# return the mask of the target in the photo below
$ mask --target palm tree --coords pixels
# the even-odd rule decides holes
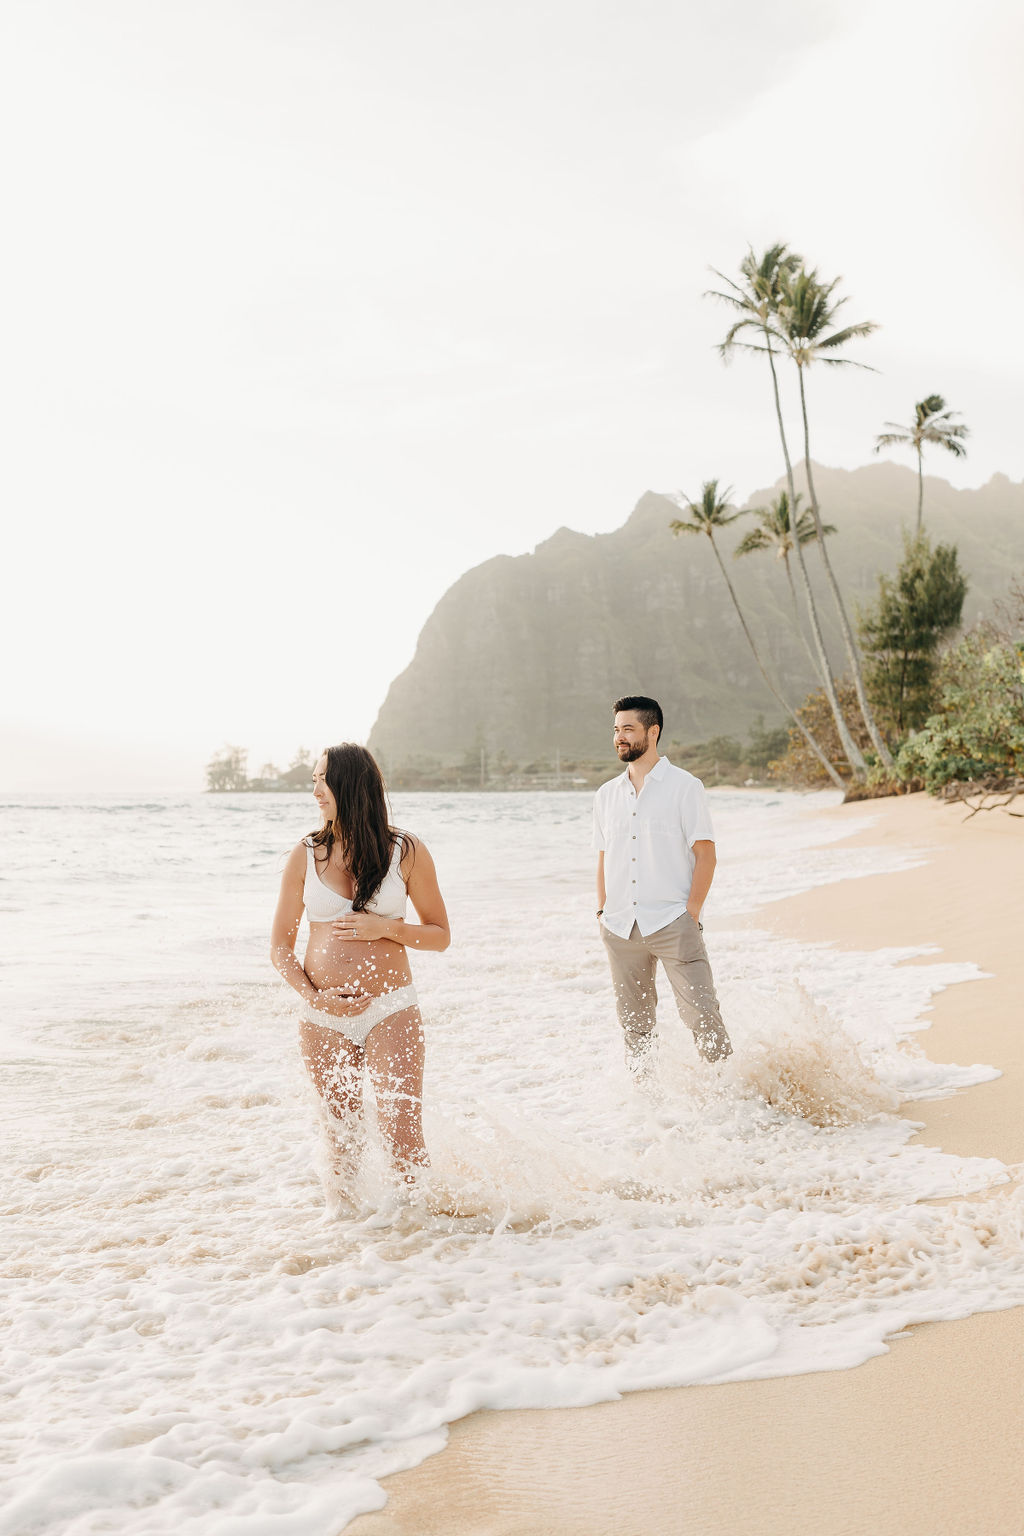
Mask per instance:
[[[780,280],[781,293],[774,330],[797,368],[804,437],[804,460],[811,510],[818,536],[818,547],[837,611],[860,711],[880,762],[892,772],[894,761],[877,725],[866,694],[861,659],[838,584],[826,549],[811,463],[805,380],[806,372],[813,362],[821,361],[831,366],[869,366],[837,354],[848,341],[868,336],[878,328],[875,322],[865,321],[835,329],[837,313],[848,300],[832,298],[840,278],[824,284],[816,272],[803,269],[783,274]],[[799,542],[795,546],[798,563],[804,563]]]
[[[757,259],[751,247],[740,264],[740,284],[711,268],[726,283],[728,291],[711,290],[706,294],[728,304],[738,315],[718,350],[724,361],[729,361],[735,348],[765,353],[769,361],[777,423],[783,452],[790,503],[796,505],[794,474],[785,429],[775,357],[786,345],[778,323],[779,308],[790,283],[803,268],[803,260],[779,241]],[[840,704],[835,680],[828,658],[814,596],[799,542],[796,546],[797,566],[814,642],[818,670],[845,754],[857,778],[866,778],[866,762],[849,729]],[[743,339],[751,329],[763,338],[759,343]]]
[[[769,506],[749,509],[759,524],[743,536],[734,552],[735,559],[759,551],[774,551],[776,559],[783,562],[792,602],[797,630],[814,670],[820,672],[817,660],[808,642],[800,621],[799,606],[790,561],[794,545],[794,529],[790,514],[790,503],[788,493],[783,490]],[[817,532],[809,510],[800,511],[801,496],[795,498],[796,509],[795,534],[802,546],[817,539]],[[837,531],[834,525],[824,524],[824,533],[829,536]]]
[[[890,446],[912,446],[916,451],[918,463],[918,496],[916,532],[921,533],[923,506],[923,447],[925,443],[934,443],[945,448],[957,457],[965,456],[967,451],[963,441],[969,434],[968,426],[952,421],[958,412],[947,409],[945,399],[936,393],[916,403],[914,425],[907,427],[891,422],[883,423],[890,431],[881,434],[876,438],[875,452]]]
[[[689,518],[675,519],[669,524],[674,534],[695,533],[704,535],[708,538],[725,581],[734,607],[762,678],[773,696],[793,721],[837,787],[846,790],[842,778],[797,714],[786,702],[768,676],[738,600],[714,534],[744,514],[730,505],[731,488],[719,495],[717,478],[703,483],[700,501],[694,501],[680,493],[680,504],[688,508]]]

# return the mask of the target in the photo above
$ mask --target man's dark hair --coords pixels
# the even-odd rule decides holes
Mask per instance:
[[[644,696],[627,696],[617,700],[613,706],[613,714],[626,711],[635,712],[646,731],[653,725],[657,724],[659,728],[659,737],[663,732],[663,712],[658,702],[652,698]]]

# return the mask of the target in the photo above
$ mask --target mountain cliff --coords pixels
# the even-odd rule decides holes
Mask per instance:
[[[631,691],[656,696],[666,712],[666,741],[697,742],[719,734],[744,734],[758,713],[777,721],[781,712],[758,674],[707,540],[696,536],[672,537],[668,524],[680,511],[667,497],[648,491],[623,526],[609,534],[587,535],[562,527],[528,555],[496,557],[465,573],[442,597],[420,634],[413,662],[392,683],[371,734],[370,747],[391,766],[429,755],[450,763],[485,749],[489,759],[503,753],[513,762],[572,757],[591,759],[607,755],[611,701]],[[917,475],[910,469],[884,462],[849,471],[814,468],[823,519],[836,525],[829,552],[850,609],[876,596],[878,572],[893,570],[901,555],[901,533],[914,522]],[[933,541],[955,541],[970,584],[965,623],[992,609],[1014,573],[1024,570],[1024,486],[998,475],[980,489],[958,490],[936,477],[925,478],[925,525]],[[767,553],[732,560],[732,551],[751,521],[742,518],[724,532],[720,544],[741,603],[769,670],[789,699],[799,703],[815,684],[810,664],[796,631],[783,568]],[[806,550],[831,655],[839,672],[844,672],[838,629],[818,573],[819,558],[812,545]],[[747,506],[765,506],[784,482],[753,494]]]

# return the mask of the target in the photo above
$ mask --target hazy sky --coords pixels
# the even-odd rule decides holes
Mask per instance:
[[[916,398],[939,390],[972,426],[969,459],[931,463],[960,485],[1022,475],[1024,144],[1019,84],[1024,22],[1017,0],[775,0],[520,0],[514,5],[477,0],[87,0],[5,0],[0,16],[0,109],[5,147],[3,273],[3,719],[8,728],[0,788],[79,784],[200,786],[202,763],[226,740],[250,746],[252,764],[345,737],[363,738],[435,601],[463,570],[497,553],[522,553],[564,524],[589,532],[618,527],[644,490],[690,487],[715,474],[745,494],[781,472],[765,379],[754,361],[723,368],[713,350],[726,316],[703,297],[710,264],[733,271],[747,245],[784,238],[852,294],[846,314],[884,326],[857,354],[881,371],[812,374],[817,458],[850,467],[867,461],[883,419],[906,420]]]

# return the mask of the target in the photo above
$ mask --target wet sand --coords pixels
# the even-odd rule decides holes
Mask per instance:
[[[348,1524],[346,1536],[786,1536],[805,1529],[819,1536],[1017,1536],[1024,1534],[1024,1308],[910,1329],[891,1341],[890,1352],[850,1371],[639,1393],[596,1407],[475,1414],[453,1425],[445,1452],[385,1481],[387,1507]],[[965,820],[965,811],[917,796],[820,813],[861,822],[866,812],[876,820],[850,842],[901,844],[923,851],[928,863],[908,871],[840,882],[767,906],[751,919],[751,926],[851,950],[933,944],[945,959],[975,961],[991,977],[954,986],[935,997],[930,1028],[917,1038],[933,1060],[997,1065],[1004,1076],[946,1099],[907,1104],[907,1118],[925,1124],[919,1139],[955,1154],[994,1156],[1012,1165],[1024,1162],[1024,821],[993,811]]]

